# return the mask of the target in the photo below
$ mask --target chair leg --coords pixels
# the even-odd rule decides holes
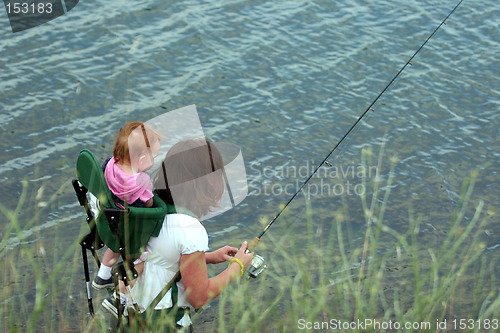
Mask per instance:
[[[91,288],[90,276],[89,271],[87,255],[85,246],[83,244],[82,247],[82,254],[84,266],[84,270],[86,286],[86,290],[88,303],[89,311],[92,317],[95,315],[93,306]]]
[[[119,286],[119,275],[115,273],[113,277],[114,277],[115,291],[117,305],[118,317],[116,329],[116,332],[124,333],[124,325],[122,325],[123,313],[122,309],[121,308],[121,300]]]
[[[131,290],[127,273],[127,269],[123,262],[115,266],[113,274],[115,286],[115,291],[118,308],[118,328],[124,329],[122,328],[124,327],[119,325],[122,323],[122,318],[124,314],[120,306],[121,302],[119,282],[123,280],[125,287],[129,293],[129,297],[132,297]],[[129,327],[131,325],[140,331],[144,331],[146,326],[141,317],[140,309],[138,305],[133,298],[131,298],[133,305],[133,310],[128,311],[127,319]],[[134,274],[137,275],[135,269],[133,269]],[[140,325],[136,327],[134,325]]]

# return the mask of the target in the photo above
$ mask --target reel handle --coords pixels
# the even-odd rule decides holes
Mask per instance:
[[[246,253],[253,252],[260,240],[260,238],[256,237],[250,242],[250,243],[247,248]]]

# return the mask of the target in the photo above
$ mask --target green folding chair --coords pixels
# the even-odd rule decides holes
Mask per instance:
[[[87,215],[86,219],[90,228],[90,232],[80,240],[84,267],[88,305],[91,316],[94,317],[94,310],[92,302],[91,285],[87,255],[87,250],[91,251],[98,267],[100,267],[100,262],[97,251],[105,245],[115,252],[120,253],[123,260],[113,270],[116,291],[120,280],[124,281],[127,286],[129,280],[137,278],[137,273],[134,268],[133,261],[141,255],[150,238],[158,236],[161,229],[165,214],[174,212],[175,208],[168,206],[155,194],[152,208],[140,208],[125,205],[124,209],[116,206],[106,182],[102,168],[93,155],[89,150],[85,149],[79,153],[76,165],[76,173],[77,179],[73,180],[73,186],[76,192],[80,205],[84,207]],[[119,310],[118,317],[122,315]]]

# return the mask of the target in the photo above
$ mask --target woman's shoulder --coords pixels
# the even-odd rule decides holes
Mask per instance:
[[[186,214],[177,213],[175,214],[168,214],[165,218],[163,227],[162,227],[166,237],[171,240],[177,246],[180,253],[185,254],[197,251],[208,251],[208,235],[204,227],[199,220]]]
[[[192,216],[182,213],[177,213],[173,214],[167,214],[165,218],[164,225],[167,229],[175,228],[179,228],[182,230],[186,230],[193,231],[193,229],[197,229],[201,232],[206,232],[204,227],[198,219]]]
[[[169,222],[179,223],[186,224],[197,224],[201,225],[201,222],[196,218],[190,215],[183,213],[174,213],[172,214],[168,214],[165,216],[165,220]]]

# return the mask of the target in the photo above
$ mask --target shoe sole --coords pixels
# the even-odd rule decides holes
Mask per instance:
[[[92,282],[92,287],[97,290],[100,290],[114,288],[114,283],[111,283],[102,285],[95,283],[95,281]]]
[[[110,302],[106,299],[105,299],[102,304],[103,307],[107,310],[117,319],[118,319],[118,309]]]

